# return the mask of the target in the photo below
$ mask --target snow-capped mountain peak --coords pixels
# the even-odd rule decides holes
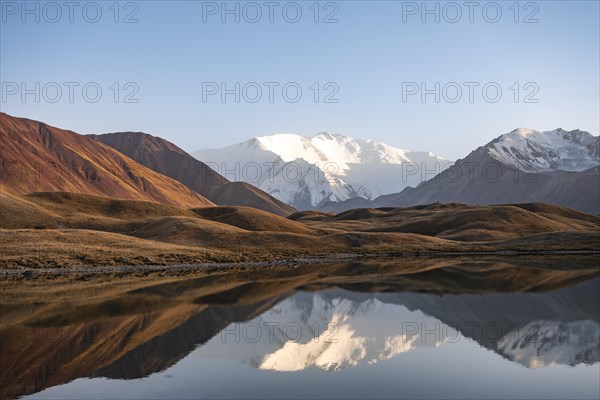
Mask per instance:
[[[574,171],[582,171],[600,165],[600,152],[599,147],[600,139],[587,132],[578,130],[567,131],[560,128],[550,131],[541,131],[525,128],[519,128],[497,138],[485,146],[489,154],[495,159],[508,166],[527,172]]]
[[[275,197],[300,209],[316,208],[322,202],[331,201],[338,202],[357,197],[363,197],[371,200],[382,194],[397,192],[408,186],[415,186],[439,172],[452,163],[430,152],[412,152],[369,139],[357,139],[330,132],[321,132],[309,137],[285,133],[257,137],[239,144],[219,149],[200,150],[191,154],[207,163],[228,179],[251,183]]]
[[[276,154],[285,162],[291,162],[295,160],[303,158],[307,161],[313,163],[322,162],[326,159],[326,155],[322,153],[319,149],[314,147],[309,139],[302,136],[291,134],[274,134],[276,135],[264,136],[256,138],[261,148]]]
[[[335,134],[335,133],[330,132],[326,131],[322,131],[313,136],[313,138],[322,138],[328,140],[336,140],[336,137],[339,137],[344,138],[344,136]]]

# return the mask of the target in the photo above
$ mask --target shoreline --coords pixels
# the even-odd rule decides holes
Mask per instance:
[[[229,262],[184,263],[160,265],[146,264],[97,266],[76,267],[38,268],[0,268],[0,278],[9,277],[57,276],[82,275],[125,274],[131,274],[149,272],[184,272],[205,271],[241,267],[281,267],[294,268],[298,266],[328,264],[361,260],[366,259],[409,259],[413,261],[420,258],[427,259],[439,257],[447,258],[460,257],[487,257],[492,256],[509,257],[550,255],[555,256],[572,256],[600,254],[600,250],[535,250],[531,251],[506,250],[502,251],[449,252],[447,252],[365,253],[339,253],[331,255],[319,256],[312,255],[300,256],[289,259],[263,261]]]

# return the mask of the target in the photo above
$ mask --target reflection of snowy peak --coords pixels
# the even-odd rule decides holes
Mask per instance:
[[[372,364],[424,347],[452,346],[458,341],[472,341],[526,367],[561,365],[594,364],[600,362],[600,322],[596,319],[598,314],[598,278],[580,285],[545,293],[529,293],[477,295],[452,295],[444,296],[408,292],[392,293],[356,293],[334,288],[316,292],[300,291],[249,321],[231,324],[193,351],[194,356],[227,359],[265,370],[296,371],[312,368],[333,371],[359,365]]]
[[[209,165],[230,180],[243,181],[253,184],[277,198],[300,209],[312,208],[325,201],[339,202],[358,196],[371,199],[383,194],[401,190],[407,186],[415,186],[439,172],[451,163],[429,152],[410,152],[368,139],[354,139],[340,135],[323,132],[311,137],[304,137],[292,134],[279,134],[255,138],[239,144],[219,149],[200,150],[191,154]]]
[[[492,157],[506,165],[527,172],[572,171],[582,171],[600,165],[600,137],[594,137],[590,133],[578,130],[568,131],[560,129],[542,132],[530,129],[521,128],[501,136],[485,146]]]
[[[300,293],[285,300],[253,320],[229,326],[219,335],[195,351],[199,356],[235,359],[249,365],[263,369],[283,371],[299,371],[313,366],[325,370],[338,370],[364,363],[372,364],[418,347],[439,345],[449,336],[456,337],[456,332],[451,328],[441,329],[438,321],[417,311],[411,311],[401,305],[387,304],[373,298],[360,302],[342,298],[329,298],[320,294]],[[421,336],[420,332],[424,326],[430,334]],[[432,336],[431,332],[437,330],[438,334]]]
[[[519,329],[509,333],[500,339],[498,343],[498,350],[512,360],[531,368],[561,364],[574,366],[581,363],[592,364],[600,361],[600,349],[598,345],[600,341],[600,324],[596,321],[585,320],[585,321],[564,322],[558,321],[534,321]]]

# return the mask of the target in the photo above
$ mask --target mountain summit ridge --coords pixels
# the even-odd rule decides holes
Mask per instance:
[[[374,200],[377,207],[405,207],[436,202],[447,203],[455,202],[469,204],[501,204],[539,202],[563,206],[596,215],[600,214],[600,136],[594,136],[587,131],[558,129],[551,131],[538,131],[531,129],[519,128],[498,137],[473,151],[442,173],[416,187],[410,187],[398,193],[381,196]]]
[[[340,202],[358,197],[373,199],[379,195],[400,190],[407,186],[420,184],[424,171],[440,171],[452,163],[430,152],[420,152],[404,150],[370,139],[357,139],[330,132],[322,131],[310,137],[287,133],[282,133],[256,137],[224,148],[199,150],[191,153],[194,157],[205,162],[230,179],[251,183],[278,199],[299,209],[313,209],[326,202]],[[232,179],[227,173],[235,175]]]
[[[568,131],[560,128],[550,131],[539,131],[527,128],[518,128],[508,133],[501,135],[484,146],[492,157],[506,165],[526,172],[575,171],[580,172],[600,165],[600,136],[594,136],[590,133],[579,129]]]

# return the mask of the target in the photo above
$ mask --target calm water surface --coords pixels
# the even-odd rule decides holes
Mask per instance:
[[[469,294],[439,294],[411,292],[358,292],[336,287],[325,287],[320,290],[292,290],[287,294],[243,304],[179,304],[158,314],[136,314],[65,326],[29,330],[28,334],[10,340],[23,347],[21,359],[36,369],[31,375],[32,385],[15,385],[8,396],[30,393],[23,398],[48,399],[295,398],[600,398],[600,279],[593,278],[540,292]]]

